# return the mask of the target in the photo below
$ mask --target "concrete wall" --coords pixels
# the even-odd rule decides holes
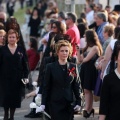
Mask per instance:
[[[55,0],[57,3],[57,7],[58,5],[59,11],[61,11],[70,12],[71,10],[71,5],[67,5],[65,4],[65,0]],[[75,11],[79,18],[80,13],[83,11],[84,7],[84,5],[76,5],[76,7]]]

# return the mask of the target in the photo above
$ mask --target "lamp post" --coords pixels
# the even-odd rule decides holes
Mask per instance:
[[[75,13],[75,0],[71,0],[71,12]]]
[[[107,3],[108,6],[110,4],[110,0],[108,0]]]

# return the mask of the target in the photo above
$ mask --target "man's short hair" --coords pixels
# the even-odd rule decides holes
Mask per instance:
[[[99,3],[98,2],[97,7],[98,7],[102,9],[103,9],[103,5]]]
[[[70,17],[75,24],[77,21],[77,17],[75,13],[70,13],[72,12],[68,13],[67,12],[67,17]]]
[[[102,18],[104,22],[107,22],[107,15],[106,17],[105,13],[101,12],[98,12],[97,15],[101,20]]]
[[[112,7],[108,5],[104,8],[110,8]]]
[[[60,13],[59,11],[58,17],[61,17],[63,19],[67,18],[66,17],[65,13],[61,11]]]

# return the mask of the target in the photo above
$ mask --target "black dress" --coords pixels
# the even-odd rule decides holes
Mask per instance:
[[[39,37],[41,35],[38,34],[39,28],[39,26],[41,22],[40,17],[39,17],[35,19],[34,19],[31,17],[29,22],[28,25],[30,28],[30,36],[35,37]]]
[[[14,54],[12,54],[8,47],[9,46],[5,46],[0,48],[0,106],[10,108],[19,108],[21,105],[21,100],[24,94],[25,87],[22,82],[21,79],[24,78],[28,78],[28,71],[25,56],[22,47],[19,46],[18,45]]]
[[[106,115],[106,120],[120,120],[120,80],[114,71],[113,73],[111,73],[105,76],[105,78],[103,80],[102,88],[100,98],[100,109],[99,114],[104,115]]]
[[[95,67],[95,62],[98,58],[98,56],[96,53],[89,61],[82,64],[81,67],[80,76],[81,80],[81,84],[84,90],[85,89],[90,90],[94,90],[97,78],[98,74],[98,72]],[[86,57],[88,53],[89,52],[85,52],[84,55],[84,57]]]
[[[73,118],[73,106],[71,105],[73,101],[73,94],[75,95],[76,101],[76,105],[81,105],[80,92],[80,85],[79,76],[77,70],[76,65],[68,62],[66,65],[67,66],[61,66],[58,61],[53,63],[47,64],[45,74],[45,79],[43,91],[42,96],[42,105],[46,105],[46,102],[49,101],[49,107],[50,113],[52,120],[72,120]],[[74,71],[75,69],[76,76],[73,76],[69,75],[68,70],[75,68]]]
[[[12,2],[8,1],[6,6],[8,14],[9,14],[9,18],[11,16],[13,16],[14,12],[15,2],[10,1]]]

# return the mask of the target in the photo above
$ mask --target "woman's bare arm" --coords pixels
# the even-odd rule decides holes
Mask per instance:
[[[103,62],[102,63],[102,73],[104,73],[104,71],[107,65],[111,58],[112,52],[112,50],[110,44],[109,44],[106,49]]]
[[[88,54],[83,60],[83,62],[87,62],[97,53],[98,55],[98,47],[97,46],[93,46],[95,47],[91,48],[90,52]]]

